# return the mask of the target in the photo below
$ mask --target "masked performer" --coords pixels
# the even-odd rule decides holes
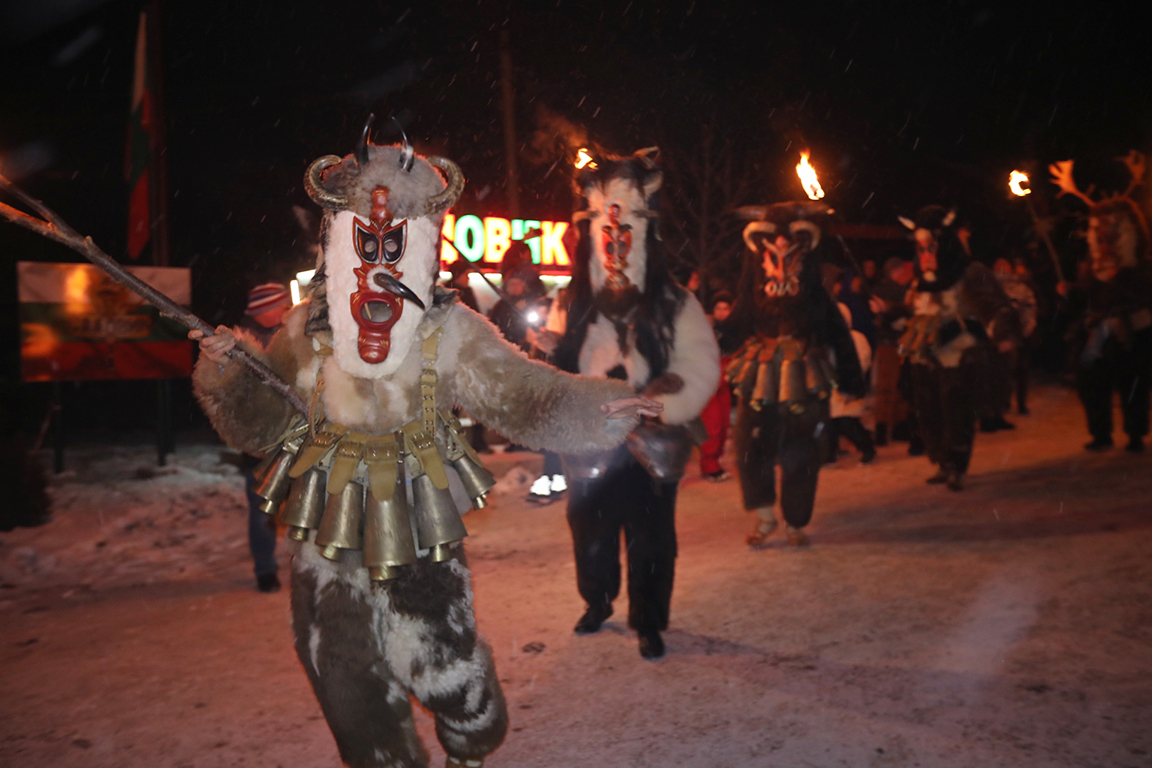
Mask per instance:
[[[414,730],[409,695],[431,711],[450,766],[479,766],[504,737],[507,715],[488,646],[477,636],[469,574],[460,544],[466,533],[458,509],[481,505],[493,482],[450,414],[454,403],[521,443],[537,448],[595,451],[617,446],[636,423],[636,410],[659,411],[619,382],[582,379],[530,361],[481,316],[457,302],[455,293],[436,287],[442,216],[460,194],[465,182],[457,165],[441,157],[417,158],[408,146],[385,147],[368,144],[369,123],[353,156],[323,156],[309,167],[304,181],[310,197],[325,210],[321,252],[308,301],[292,310],[265,353],[243,338],[240,343],[292,385],[312,409],[306,420],[242,366],[222,355],[236,340],[226,327],[200,343],[204,352],[194,374],[197,395],[216,429],[235,449],[269,454],[270,463],[258,491],[298,545],[292,564],[292,618],[297,650],[345,762],[351,766],[426,766],[428,758]]]
[[[701,304],[670,277],[659,238],[657,193],[663,180],[654,148],[627,158],[606,158],[581,172],[575,183],[582,207],[572,216],[578,232],[566,328],[554,355],[561,369],[621,382],[664,405],[662,420],[645,423],[629,436],[629,446],[589,458],[567,457],[569,486],[568,519],[574,542],[578,590],[588,607],[574,628],[578,635],[596,632],[612,612],[620,587],[620,532],[624,531],[628,569],[629,625],[638,632],[640,655],[652,660],[665,654],[660,631],[667,629],[677,547],[674,516],[678,482],[691,452],[693,438],[685,424],[695,421],[716,388],[719,377],[719,349]]]
[[[983,386],[988,380],[991,349],[1010,350],[1021,341],[1019,317],[994,274],[985,265],[972,261],[965,238],[960,237],[955,212],[936,205],[921,209],[913,220],[900,216],[901,223],[911,231],[916,246],[915,275],[911,292],[912,316],[899,344],[899,351],[911,360],[914,411],[929,458],[939,469],[927,482],[946,483],[949,490],[960,491],[968,468],[974,441],[976,415],[983,405]]]
[[[804,546],[810,542],[803,528],[811,521],[819,471],[824,456],[829,418],[829,397],[834,386],[848,397],[863,397],[865,384],[850,332],[835,302],[822,285],[820,261],[826,244],[822,224],[832,212],[822,203],[792,202],[742,208],[738,213],[753,220],[743,230],[747,251],[733,323],[746,339],[725,370],[739,397],[735,443],[744,508],[757,514],[757,525],[747,541],[752,548],[763,548],[777,527],[775,467],[781,467],[780,503],[789,545]]]
[[[1050,171],[1061,192],[1076,195],[1089,206],[1088,232],[1091,278],[1083,289],[1087,312],[1079,328],[1081,345],[1077,374],[1078,391],[1086,413],[1091,440],[1085,448],[1096,452],[1113,447],[1112,392],[1119,391],[1128,451],[1138,453],[1144,450],[1144,437],[1148,434],[1150,385],[1152,378],[1152,263],[1149,259],[1149,227],[1131,193],[1143,182],[1145,159],[1135,150],[1123,159],[1132,177],[1127,191],[1096,202],[1077,188],[1072,176],[1073,160],[1051,165]]]

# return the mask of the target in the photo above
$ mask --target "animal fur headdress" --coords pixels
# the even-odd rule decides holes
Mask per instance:
[[[354,153],[343,158],[329,154],[312,163],[305,176],[305,187],[312,200],[326,210],[321,228],[321,250],[313,280],[307,333],[330,334],[334,357],[341,370],[359,378],[377,378],[394,373],[409,350],[424,312],[432,303],[439,262],[439,240],[443,213],[458,199],[465,182],[458,165],[442,157],[418,157],[406,141],[398,146],[375,146],[369,142],[372,120],[370,116]]]
[[[1095,201],[1089,194],[1078,189],[1073,177],[1073,160],[1068,160],[1052,164],[1049,168],[1052,182],[1060,188],[1059,195],[1070,194],[1082,200],[1089,208],[1088,240],[1093,273],[1101,281],[1112,280],[1120,269],[1133,267],[1149,258],[1150,237],[1148,223],[1132,195],[1135,189],[1142,184],[1145,171],[1145,156],[1133,149],[1128,156],[1119,159],[1127,166],[1130,176],[1129,185],[1123,193],[1109,195]]]
[[[761,325],[764,315],[791,312],[798,304],[801,311],[815,307],[814,294],[823,291],[820,266],[830,248],[826,230],[834,211],[822,202],[808,201],[792,201],[773,204],[746,206],[736,210],[736,216],[749,221],[743,233],[746,248],[743,269],[739,283],[737,302],[733,312],[733,324],[744,332],[750,332]]]
[[[929,205],[920,209],[912,220],[900,215],[899,222],[910,231],[917,252],[914,262],[918,290],[932,292],[948,290],[962,277],[971,260],[970,254],[959,236],[956,211],[937,205]]]
[[[568,328],[555,357],[563,369],[574,372],[589,324],[602,314],[622,328],[635,327],[637,349],[648,361],[653,378],[665,371],[673,339],[673,324],[684,296],[669,272],[659,232],[659,193],[664,177],[659,165],[659,148],[642,149],[628,157],[606,156],[582,169],[574,180],[578,204],[572,219],[578,236],[573,263]]]

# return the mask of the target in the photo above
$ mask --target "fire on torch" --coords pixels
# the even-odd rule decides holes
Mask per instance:
[[[824,197],[825,194],[818,180],[817,175],[814,169],[809,163],[810,152],[807,150],[801,152],[801,161],[796,167],[797,174],[808,197],[812,200],[818,200]]]
[[[591,170],[596,170],[598,167],[589,153],[586,148],[579,148],[577,152],[577,159],[575,163],[575,168],[579,170],[587,167]]]
[[[1026,186],[1029,182],[1029,175],[1023,172],[1015,170],[1010,172],[1009,189],[1014,195],[1022,197],[1031,194],[1032,190]]]

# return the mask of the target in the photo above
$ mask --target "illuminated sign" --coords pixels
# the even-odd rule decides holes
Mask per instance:
[[[544,268],[568,270],[571,260],[562,239],[570,225],[566,222],[559,222],[488,217],[483,218],[473,215],[456,216],[448,213],[444,219],[442,234],[447,242],[442,245],[441,259],[444,264],[450,264],[458,258],[458,252],[471,262],[479,262],[483,265],[498,265],[514,241],[523,241],[531,251],[532,262]],[[526,233],[533,236],[525,238]]]

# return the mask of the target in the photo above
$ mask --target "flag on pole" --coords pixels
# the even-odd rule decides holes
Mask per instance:
[[[149,177],[150,135],[152,128],[152,108],[150,95],[146,46],[147,31],[146,12],[141,10],[135,57],[135,74],[132,94],[131,111],[125,171],[130,190],[127,252],[130,260],[137,260],[150,239],[151,231],[151,214],[149,200]]]

